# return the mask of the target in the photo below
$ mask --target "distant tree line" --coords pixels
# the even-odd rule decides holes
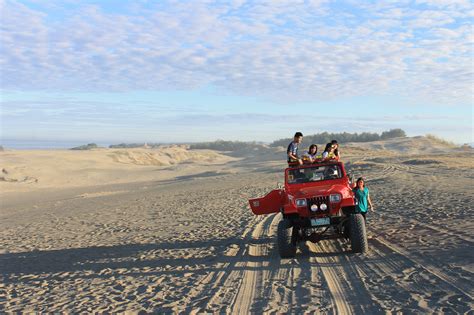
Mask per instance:
[[[120,148],[144,148],[142,147],[154,148],[158,147],[163,144],[157,143],[122,143],[118,144],[110,145],[107,147],[115,149]],[[95,149],[100,147],[97,144],[93,143],[89,143],[89,144],[76,147],[69,149],[72,150],[90,150]]]
[[[390,129],[392,130],[382,132],[381,134],[364,132],[362,133],[349,133],[345,132],[341,133],[331,133],[325,132],[317,134],[304,136],[304,142],[307,143],[324,144],[329,142],[334,139],[340,143],[355,142],[367,142],[402,137],[406,137],[405,132],[401,129]],[[262,143],[253,141],[254,142],[233,141],[218,140],[211,142],[190,143],[190,149],[205,149],[221,151],[234,151],[248,149],[254,149],[262,146]],[[110,145],[109,148],[144,148],[142,147],[156,148],[164,144],[156,143],[120,143],[122,144]],[[282,146],[286,146],[291,142],[293,138],[278,139],[269,145],[273,147]],[[89,144],[73,148],[70,150],[88,150],[98,148],[98,146],[94,143]]]
[[[250,142],[232,141],[216,140],[218,141],[208,142],[194,143],[190,145],[190,149],[205,149],[223,151],[234,151],[251,148],[252,149],[261,145],[256,142]]]
[[[141,148],[145,147],[154,148],[158,147],[162,144],[156,143],[119,143],[121,144],[109,145],[109,148]]]
[[[404,130],[398,128],[380,133],[382,134],[365,132],[361,133],[349,133],[345,132],[341,133],[331,133],[325,132],[312,135],[304,135],[304,143],[324,144],[329,142],[332,140],[336,140],[340,143],[355,142],[366,142],[382,140],[401,137],[406,137],[406,134]],[[269,145],[274,147],[279,146],[287,146],[294,138],[286,138],[284,139],[280,139],[273,142]]]

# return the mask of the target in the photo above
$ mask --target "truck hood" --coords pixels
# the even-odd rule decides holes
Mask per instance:
[[[320,196],[324,195],[324,196],[336,193],[340,193],[343,198],[347,198],[352,197],[351,193],[352,191],[347,185],[339,183],[333,183],[335,184],[330,184],[314,186],[310,187],[295,187],[289,190],[289,193],[296,198],[307,198],[315,196]]]

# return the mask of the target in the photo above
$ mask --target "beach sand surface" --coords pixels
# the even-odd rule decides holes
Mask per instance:
[[[280,259],[274,239],[280,215],[254,216],[248,206],[248,199],[264,195],[284,181],[285,148],[257,147],[251,150],[231,152],[191,150],[186,146],[172,146],[155,149],[101,149],[89,151],[48,150],[38,151],[0,151],[1,182],[0,241],[0,312],[117,312],[230,313],[234,314],[265,313],[377,314],[392,313],[464,313],[473,311],[474,233],[474,161],[472,151],[465,151],[424,138],[409,138],[369,144],[351,144],[340,149],[348,169],[356,176],[365,176],[376,210],[368,215],[369,252],[365,254],[354,254],[345,240],[330,240],[300,245],[294,259]]]

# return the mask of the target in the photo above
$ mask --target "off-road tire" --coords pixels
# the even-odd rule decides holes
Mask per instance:
[[[368,244],[366,231],[365,220],[361,214],[357,213],[358,214],[352,214],[349,219],[350,227],[350,238],[352,251],[355,253],[364,253],[368,251]]]
[[[293,258],[296,254],[296,245],[292,237],[293,228],[290,220],[286,219],[282,219],[278,224],[277,233],[277,242],[279,253],[281,258]]]

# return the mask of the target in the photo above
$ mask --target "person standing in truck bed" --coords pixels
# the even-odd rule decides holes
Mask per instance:
[[[303,134],[300,132],[296,132],[293,141],[288,145],[287,152],[287,159],[288,165],[289,167],[296,166],[304,164],[303,163],[302,159],[298,156],[298,147],[300,143],[301,143],[303,138]]]

